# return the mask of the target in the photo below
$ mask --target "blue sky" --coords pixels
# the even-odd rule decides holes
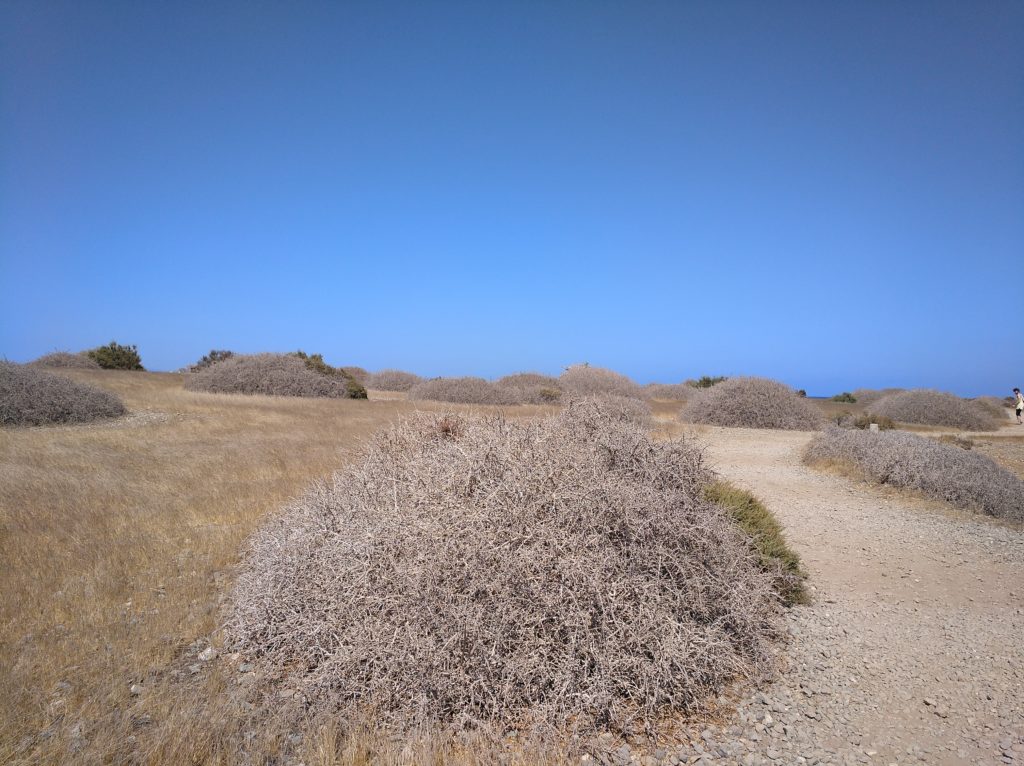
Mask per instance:
[[[306,349],[339,364],[405,368],[427,375],[556,372],[573,361],[611,367],[645,382],[715,374],[765,374],[820,395],[861,386],[934,386],[962,394],[1003,393],[1024,382],[1024,4],[1017,2],[683,2],[247,3],[5,2],[0,19],[0,355],[20,362],[54,349],[81,349],[110,341],[136,344],[151,369],[175,369],[215,347],[246,351]]]

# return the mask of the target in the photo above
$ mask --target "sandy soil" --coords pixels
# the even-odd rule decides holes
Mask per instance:
[[[759,741],[745,743],[746,763],[777,762],[895,763],[922,762],[945,764],[1024,763],[1024,537],[1019,531],[933,503],[809,468],[801,464],[801,453],[812,434],[704,427],[696,437],[706,443],[709,458],[727,479],[755,493],[777,514],[809,572],[816,603],[793,611],[790,624],[795,638],[787,652],[791,667],[765,695],[744,701],[731,738],[763,735]],[[758,724],[763,710],[775,711],[771,727]]]

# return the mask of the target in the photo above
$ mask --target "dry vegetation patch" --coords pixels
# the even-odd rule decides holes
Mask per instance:
[[[813,430],[821,427],[822,417],[817,408],[790,388],[781,383],[767,379],[754,377],[737,377],[728,379],[704,390],[690,400],[680,413],[682,421],[730,427],[771,428],[794,430]]]
[[[265,517],[317,479],[337,468],[358,442],[409,408],[404,402],[359,402],[351,400],[202,395],[183,390],[181,374],[75,370],[67,374],[114,391],[133,411],[171,414],[147,424],[113,421],[109,427],[5,429],[0,439],[0,687],[0,764],[235,764],[250,756],[253,763],[274,763],[290,731],[264,733],[231,698],[230,691],[243,675],[217,662],[201,663],[195,656],[217,634],[220,602],[245,539]],[[188,668],[193,662],[203,666],[195,675]],[[143,690],[133,697],[132,684]]]
[[[8,362],[0,362],[0,425],[15,426],[45,425],[59,423],[82,423],[125,415],[126,409],[120,399],[109,391],[34,367],[19,365]]]
[[[423,380],[419,375],[399,370],[387,369],[370,375],[365,384],[367,388],[383,391],[407,392],[415,385]]]
[[[1008,421],[1013,412],[1012,408],[1007,405],[1006,401],[994,396],[982,396],[968,401],[974,406],[989,415],[995,423],[1001,424]]]
[[[436,378],[420,382],[408,390],[408,398],[412,400],[432,401],[484,405],[508,405],[517,404],[517,390],[499,387],[483,378],[473,377],[453,377],[449,378]]]
[[[644,386],[642,390],[644,396],[651,399],[658,399],[674,401],[687,401],[696,393],[697,389],[693,386],[686,383],[669,384],[659,383],[651,383]]]
[[[37,358],[28,364],[31,366],[49,368],[96,369],[100,369],[100,365],[84,352],[74,353],[63,351],[56,351]]]
[[[595,727],[654,728],[662,714],[689,709],[733,678],[767,672],[779,606],[778,593],[728,511],[704,496],[711,477],[699,450],[683,442],[653,443],[643,430],[594,400],[577,400],[555,417],[524,422],[447,414],[418,416],[379,436],[359,461],[292,504],[254,537],[232,599],[228,626],[233,646],[252,659],[276,688],[294,690],[303,700],[302,715],[322,710],[356,722],[371,714],[376,725],[404,732],[426,724],[448,729],[504,732],[508,727],[587,731]]]
[[[852,392],[852,396],[858,404],[865,406],[869,405],[887,396],[905,391],[906,389],[894,387],[878,389],[859,388]]]
[[[953,427],[964,430],[977,431],[991,430],[1005,422],[1004,418],[997,419],[982,406],[962,399],[952,394],[929,389],[914,389],[885,396],[869,405],[868,410],[871,414],[887,417],[902,423]]]
[[[560,400],[563,392],[557,378],[537,373],[526,372],[512,374],[498,379],[494,384],[499,390],[507,391],[513,399],[520,403],[527,404],[554,404]]]
[[[979,512],[1017,523],[1024,522],[1024,481],[978,452],[902,431],[876,432],[830,428],[818,436],[808,445],[805,455],[806,463],[822,465],[836,464],[853,469],[874,482],[917,491],[929,497],[946,501],[959,508]]]
[[[365,398],[365,391],[348,374],[332,374],[333,367],[320,372],[310,362],[310,358],[289,354],[264,354],[252,355],[233,355],[189,375],[185,381],[185,389],[210,393],[327,398]]]
[[[640,386],[629,378],[612,370],[582,364],[570,366],[562,373],[558,380],[562,389],[567,393],[579,396],[589,396],[599,394],[613,394],[619,396],[635,398],[642,398],[643,394]]]

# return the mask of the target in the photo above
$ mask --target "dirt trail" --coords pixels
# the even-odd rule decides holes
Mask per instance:
[[[707,762],[849,763],[1024,764],[1024,535],[994,523],[803,466],[799,457],[811,434],[708,428],[699,438],[707,443],[710,460],[725,477],[756,494],[779,516],[811,575],[816,603],[795,610],[789,619],[794,637],[787,651],[792,666],[770,689],[744,702],[729,734],[742,748],[708,748]]]

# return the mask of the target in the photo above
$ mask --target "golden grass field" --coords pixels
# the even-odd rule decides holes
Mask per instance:
[[[270,762],[287,735],[247,710],[234,690],[240,674],[227,662],[203,663],[192,673],[198,651],[217,639],[220,603],[246,539],[265,517],[312,482],[343,465],[365,437],[413,409],[413,404],[394,397],[357,401],[228,396],[185,392],[180,374],[74,371],[71,375],[120,393],[132,413],[128,418],[99,425],[0,430],[0,679],[0,764]],[[297,747],[305,764],[362,763],[367,741],[342,740],[331,727],[310,727]],[[415,761],[450,762],[450,757],[427,740]],[[655,416],[668,421],[678,409],[678,403],[655,403]],[[522,416],[538,415],[542,408],[516,407]],[[469,764],[478,760],[463,753],[455,759]],[[439,404],[433,409],[468,409]]]
[[[245,540],[263,518],[318,478],[343,465],[359,441],[412,408],[404,401],[317,400],[213,395],[185,392],[178,374],[75,371],[72,375],[118,392],[133,413],[127,419],[98,425],[3,430],[0,434],[0,565],[4,574],[0,602],[0,763],[228,763],[237,759],[242,724],[223,693],[227,679],[214,666],[193,675],[187,669],[190,646],[216,635],[219,603]],[[143,689],[135,696],[129,690],[134,683]]]

